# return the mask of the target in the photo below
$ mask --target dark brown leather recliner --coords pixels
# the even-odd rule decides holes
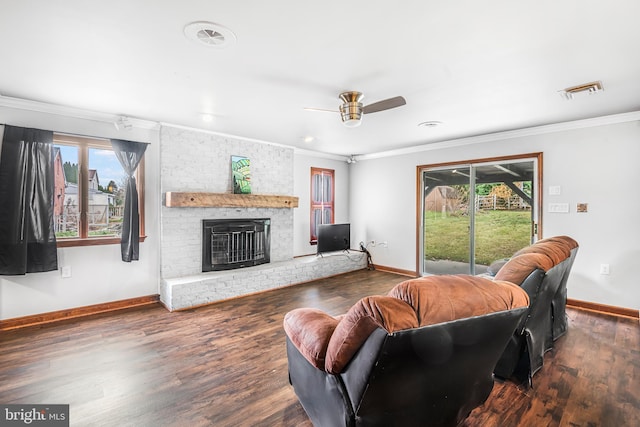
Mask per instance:
[[[559,252],[552,247],[559,246],[563,248],[561,259],[557,263],[560,268],[558,269],[562,271],[557,290],[552,300],[552,314],[553,316],[552,337],[554,341],[566,333],[568,326],[566,314],[567,286],[567,282],[579,247],[578,242],[569,236],[562,235],[547,238],[538,241],[534,244],[524,248],[517,252],[514,256],[525,253],[541,253],[549,256],[554,259],[553,254]],[[567,250],[570,254],[566,257]]]
[[[455,426],[465,419],[471,411],[485,401],[493,388],[493,369],[529,304],[526,291],[511,283],[464,275],[452,276],[433,276],[405,281],[395,287],[385,296],[373,296],[360,299],[344,316],[334,317],[320,310],[307,308],[292,310],[284,318],[290,383],[314,426]]]
[[[578,247],[577,242],[565,235],[541,240],[517,252],[496,274],[495,279],[507,281],[520,285],[527,293],[530,299],[530,306],[526,315],[521,322],[497,364],[494,372],[497,377],[514,380],[515,382],[531,386],[533,376],[543,365],[544,354],[553,348],[553,343],[567,331],[566,306],[566,284]]]

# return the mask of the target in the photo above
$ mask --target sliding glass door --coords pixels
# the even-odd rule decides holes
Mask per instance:
[[[472,171],[470,166],[459,166],[437,170],[430,170],[423,173],[424,194],[423,223],[423,272],[431,274],[442,274],[469,273],[469,261],[471,257],[471,225],[468,199],[471,189],[469,178]]]
[[[419,168],[422,187],[422,199],[420,232],[421,248],[419,269],[421,274],[483,274],[493,262],[509,257],[516,251],[534,241],[538,231],[539,213],[537,197],[539,179],[538,172],[538,162],[541,155],[523,158],[510,158],[454,164],[425,166]]]

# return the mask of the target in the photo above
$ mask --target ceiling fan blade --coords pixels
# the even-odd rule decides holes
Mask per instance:
[[[336,110],[332,110],[319,108],[307,107],[303,107],[304,110],[309,111],[316,111],[325,112],[338,113],[338,111]]]
[[[401,96],[395,97],[376,102],[363,107],[363,113],[365,114],[377,112],[394,108],[402,106],[406,104],[406,100]]]

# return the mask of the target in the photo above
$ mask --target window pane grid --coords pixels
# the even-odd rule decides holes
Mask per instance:
[[[329,169],[311,168],[311,214],[310,229],[311,243],[315,243],[317,239],[317,226],[320,224],[331,224],[334,220],[333,216],[334,206],[334,171]]]
[[[104,241],[118,239],[112,243],[118,243],[121,235],[125,193],[126,174],[115,155],[109,141],[69,135],[54,134],[54,160],[55,184],[54,221],[56,236],[63,246],[86,245],[83,240],[89,241],[99,239],[101,245]],[[142,200],[143,184],[142,175],[138,173],[139,195]],[[144,216],[141,208],[140,225],[141,237],[144,237]],[[144,170],[141,163],[139,171]],[[140,207],[145,205],[139,200]]]

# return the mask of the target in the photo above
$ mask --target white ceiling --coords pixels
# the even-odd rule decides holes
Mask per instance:
[[[339,155],[368,154],[458,138],[640,110],[640,0],[458,0],[356,1],[246,0],[121,0],[99,1],[75,0],[1,0],[0,27],[0,95],[203,129]],[[338,94],[346,89],[364,92],[364,105],[401,94],[408,105],[364,116],[361,127],[345,128],[337,113],[304,111],[303,106],[338,110]],[[185,38],[184,27],[193,21],[210,21],[229,27],[237,37],[235,45],[222,49],[207,47]],[[602,81],[605,91],[568,101],[559,96],[559,89],[598,80]],[[423,121],[438,121],[442,124],[434,129],[416,126]],[[202,113],[214,114],[214,120],[206,124],[202,119]],[[303,142],[305,136],[313,136],[313,142]]]

